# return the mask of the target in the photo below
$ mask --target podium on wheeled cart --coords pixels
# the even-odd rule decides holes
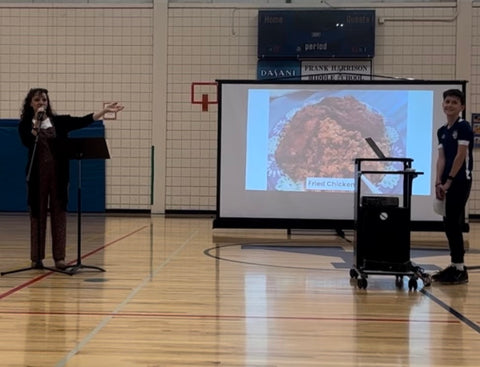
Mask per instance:
[[[424,173],[415,171],[412,167],[413,158],[356,158],[355,163],[354,252],[354,265],[350,272],[351,278],[357,279],[358,288],[367,288],[368,283],[367,279],[369,274],[388,275],[396,276],[396,287],[402,287],[404,275],[409,277],[409,290],[416,290],[418,285],[417,281],[420,277],[426,287],[431,284],[430,276],[424,273],[422,269],[413,263],[410,259],[410,228],[412,183],[414,178]],[[379,182],[385,182],[384,186],[397,187],[390,195],[383,194]]]

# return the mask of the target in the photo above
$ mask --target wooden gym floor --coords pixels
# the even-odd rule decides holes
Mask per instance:
[[[45,270],[30,270],[2,275],[0,282],[0,366],[136,367],[183,366],[253,366],[257,367],[338,366],[458,366],[480,366],[480,223],[471,223],[467,264],[471,266],[469,284],[453,286],[434,285],[425,288],[420,281],[417,291],[409,291],[406,277],[402,288],[397,287],[393,276],[369,275],[367,289],[359,289],[348,273],[353,260],[352,234],[347,232],[344,239],[333,233],[295,233],[289,236],[284,231],[212,230],[212,218],[168,218],[156,216],[83,215],[82,220],[82,264],[102,267],[106,272],[82,268],[73,276]],[[27,214],[0,214],[0,269],[3,273],[29,266],[29,220]],[[450,263],[444,241],[433,233],[412,244],[412,260],[430,272]],[[69,216],[68,262],[76,263],[77,247],[76,215]],[[52,265],[48,243],[46,266]]]

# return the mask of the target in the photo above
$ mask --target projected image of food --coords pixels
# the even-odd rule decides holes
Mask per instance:
[[[343,97],[324,97],[320,102],[304,106],[294,113],[279,132],[274,157],[278,168],[295,184],[305,190],[305,183],[308,178],[345,178],[352,179],[354,174],[354,158],[376,157],[369,145],[365,142],[365,137],[372,137],[387,157],[391,155],[391,143],[388,136],[385,121],[385,117],[353,96]],[[369,164],[368,170],[381,170],[386,168],[379,161]],[[373,183],[377,183],[383,179],[384,175],[372,175]],[[353,180],[348,187],[344,188],[351,192]]]

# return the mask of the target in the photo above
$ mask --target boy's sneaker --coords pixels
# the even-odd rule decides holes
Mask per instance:
[[[439,280],[438,280],[441,284],[450,285],[461,284],[468,283],[468,273],[466,267],[464,267],[464,270],[459,270],[454,267],[454,271],[449,271],[446,275]]]
[[[445,278],[449,277],[457,270],[455,266],[454,265],[450,265],[444,269],[432,275],[432,277],[431,277],[433,281],[438,282]]]

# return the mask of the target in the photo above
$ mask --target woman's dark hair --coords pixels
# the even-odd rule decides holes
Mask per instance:
[[[464,93],[458,89],[451,89],[444,91],[443,96],[444,101],[446,97],[456,97],[460,99],[461,103],[461,105],[465,105],[466,101]]]
[[[33,118],[34,112],[33,107],[32,109],[31,104],[33,97],[39,94],[45,94],[47,98],[47,102],[48,102],[46,110],[46,114],[49,118],[53,116],[53,111],[51,107],[50,98],[49,100],[48,90],[43,88],[32,88],[28,93],[24,100],[24,101],[20,117],[22,121],[23,119],[30,120]]]

